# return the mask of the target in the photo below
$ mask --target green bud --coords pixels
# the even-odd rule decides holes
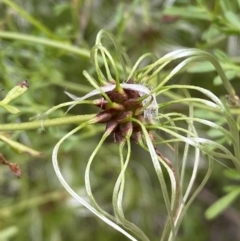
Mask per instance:
[[[25,80],[23,81],[14,87],[8,92],[6,96],[0,103],[1,106],[7,105],[8,103],[22,95],[24,93],[25,93],[29,86],[27,82],[27,80]]]
[[[28,88],[29,86],[27,80],[24,80],[9,91],[6,96],[1,102],[0,100],[0,106],[1,106],[7,110],[9,112],[13,114],[16,114],[20,112],[16,107],[9,105],[8,104],[8,103],[22,95]]]
[[[4,109],[12,114],[16,114],[20,112],[20,110],[13,106],[9,105],[2,105],[2,106]],[[0,101],[0,105],[1,107],[1,103]]]
[[[3,135],[0,135],[0,140],[4,142],[9,145],[9,146],[15,150],[20,153],[25,153],[30,155],[31,156],[42,156],[42,153],[39,152],[35,150],[20,143],[10,139]]]

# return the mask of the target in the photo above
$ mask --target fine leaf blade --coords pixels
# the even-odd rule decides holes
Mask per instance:
[[[236,199],[240,194],[240,189],[238,189],[234,191],[229,193],[223,197],[221,198],[217,201],[211,206],[209,207],[205,213],[206,218],[209,219],[213,219],[217,217],[219,215],[231,205]]]

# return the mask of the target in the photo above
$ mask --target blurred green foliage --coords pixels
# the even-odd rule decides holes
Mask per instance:
[[[137,0],[131,1],[56,0],[40,1],[34,0],[22,1],[0,0],[0,88],[4,89],[0,94],[2,100],[7,92],[24,79],[28,80],[30,87],[28,92],[12,102],[21,112],[15,115],[8,114],[2,107],[0,111],[1,123],[26,122],[32,117],[44,112],[51,107],[69,99],[63,92],[66,90],[80,96],[92,89],[83,76],[82,72],[85,68],[91,73],[93,69],[88,56],[98,31],[103,28],[110,30],[127,52],[133,62],[143,53],[152,52],[160,57],[170,51],[184,47],[196,47],[211,52],[217,57],[236,90],[239,91],[239,64],[240,2],[224,0],[206,1],[202,0],[156,1]],[[63,189],[55,176],[51,161],[51,152],[57,141],[74,126],[57,127],[41,128],[29,131],[5,132],[1,134],[43,153],[43,157],[17,153],[4,142],[0,142],[1,152],[7,159],[20,165],[23,175],[19,180],[3,165],[0,169],[0,240],[32,240],[36,241],[47,240],[55,241],[66,240],[126,240],[128,239],[94,217],[86,210],[77,204]],[[212,177],[187,214],[179,234],[179,241],[194,240],[198,241],[213,240],[240,240],[240,223],[239,202],[233,200],[239,200],[239,188],[232,189],[237,194],[225,203],[227,207],[233,201],[230,208],[216,220],[208,221],[204,215],[205,210],[220,197],[224,195],[223,187],[235,184],[239,186],[239,179],[234,179],[233,174],[223,175],[224,170],[232,167],[229,162],[216,163]],[[127,177],[128,183],[126,194],[126,214],[141,227],[152,240],[159,240],[159,231],[163,225],[166,216],[162,197],[157,184],[157,179],[148,154],[134,146],[129,172]],[[97,130],[105,127],[99,126],[94,129],[89,127],[80,133],[68,139],[61,149],[59,155],[62,170],[67,179],[78,192],[85,196],[83,177],[87,159],[100,139]],[[106,210],[110,210],[113,183],[118,173],[117,148],[110,140],[99,152],[93,172],[92,183],[96,197]],[[225,93],[213,68],[204,62],[190,65],[185,72],[173,79],[172,83],[197,85],[211,90],[215,95],[224,97]],[[79,48],[83,51],[77,54],[69,50],[26,40],[20,40],[18,34],[15,39],[5,35],[8,31],[31,37],[44,38],[64,44],[70,44]],[[198,131],[228,146],[223,137],[209,129],[199,127]],[[87,114],[97,110],[83,107],[70,110],[70,115]],[[221,119],[207,112],[196,113],[202,117],[212,115],[212,119],[221,123]],[[231,111],[237,118],[239,114],[239,106],[232,106]],[[66,109],[56,111],[51,117],[63,116]],[[161,75],[165,76],[175,66],[171,63]],[[183,113],[187,111],[176,104],[172,110]],[[201,173],[205,172],[205,164],[203,160]],[[172,98],[180,93],[172,93]],[[214,215],[209,211],[206,216]]]

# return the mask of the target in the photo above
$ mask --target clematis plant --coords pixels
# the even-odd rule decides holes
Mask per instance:
[[[140,57],[133,66],[126,54],[117,43],[112,35],[105,30],[101,30],[96,37],[96,43],[91,52],[91,57],[96,73],[96,79],[86,71],[82,73],[92,86],[93,90],[82,97],[78,97],[70,93],[65,93],[73,100],[54,107],[47,111],[43,116],[47,116],[57,109],[65,106],[69,106],[68,112],[74,107],[82,104],[86,104],[98,107],[99,111],[91,116],[63,137],[54,147],[52,158],[54,169],[61,183],[71,195],[90,211],[112,227],[122,233],[131,240],[137,240],[150,241],[143,229],[124,217],[124,192],[126,185],[126,174],[131,157],[133,142],[148,152],[159,182],[159,190],[162,194],[167,213],[165,225],[159,236],[164,240],[175,240],[180,225],[190,205],[210,177],[215,162],[223,158],[231,160],[237,169],[240,170],[240,161],[239,141],[237,125],[226,104],[208,90],[195,86],[170,84],[171,79],[182,71],[190,63],[204,60],[212,63],[219,75],[231,100],[238,100],[232,87],[217,60],[209,53],[196,49],[183,49],[172,52],[158,59],[152,54],[146,54]],[[62,143],[70,137],[90,125],[105,125],[105,129],[99,142],[88,158],[85,173],[85,185],[89,203],[77,194],[70,186],[62,175],[58,162],[58,152]],[[100,149],[108,137],[118,146],[120,167],[118,176],[116,180],[112,195],[112,204],[113,214],[109,213],[100,206],[94,196],[91,185],[90,173],[93,161]],[[224,134],[233,147],[233,153],[224,146],[205,137],[199,136],[196,126],[200,124],[215,129]],[[228,128],[224,128],[216,123],[195,116],[195,109],[205,108],[216,113],[228,124]],[[202,154],[209,161],[204,178],[197,188],[195,182],[198,172]],[[177,104],[188,105],[188,113],[184,114],[176,112],[163,113],[164,108]],[[183,60],[163,78],[159,75],[167,65],[177,59]],[[167,146],[174,154],[172,159],[165,157],[159,150],[159,144]],[[116,50],[117,56],[113,56],[103,43],[103,39],[109,39],[113,44]],[[189,181],[184,173],[190,158],[192,163],[192,171]],[[189,90],[195,90],[206,96],[206,99],[196,98],[191,97]],[[171,98],[173,91],[182,91],[183,95],[178,95],[176,99]],[[165,133],[165,140],[160,133]],[[161,96],[167,97],[163,102]],[[183,153],[178,152],[181,146]],[[170,180],[170,184],[166,180]]]

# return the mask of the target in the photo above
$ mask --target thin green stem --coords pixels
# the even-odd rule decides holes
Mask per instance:
[[[46,38],[42,38],[38,36],[35,37],[35,36],[23,34],[12,32],[4,31],[0,31],[0,38],[18,40],[27,42],[40,44],[56,48],[64,50],[68,52],[76,54],[86,58],[90,58],[90,51],[87,49],[76,47],[66,42],[62,42],[48,39]]]
[[[91,204],[100,215],[104,215],[106,217],[110,220],[115,221],[115,217],[110,214],[101,208],[94,197],[91,186],[90,177],[90,171],[92,163],[95,157],[105,141],[110,135],[111,133],[111,131],[105,131],[101,139],[98,143],[96,147],[93,151],[88,161],[85,171],[85,186],[87,194],[88,197],[91,203]]]
[[[62,138],[59,141],[55,146],[53,150],[52,157],[53,166],[56,174],[59,180],[63,186],[77,201],[102,220],[107,224],[120,232],[131,240],[134,241],[138,241],[123,229],[116,224],[98,211],[84,199],[82,198],[71,188],[62,175],[58,162],[58,154],[59,148],[61,145],[66,139],[80,130],[88,126],[89,125],[96,123],[98,121],[97,118],[96,118],[83,123],[68,133]]]
[[[197,187],[195,191],[187,202],[183,202],[185,201],[183,199],[182,202],[180,206],[178,216],[175,221],[175,224],[176,234],[178,230],[183,218],[184,218],[187,210],[193,201],[205,185],[208,180],[210,177],[213,169],[214,163],[213,158],[209,157],[208,168],[206,173],[202,181],[198,187]],[[174,240],[175,236],[173,235],[172,239],[170,234],[169,241]]]
[[[96,116],[95,114],[90,114],[88,115],[81,115],[65,117],[51,119],[45,120],[41,120],[30,122],[19,123],[9,124],[0,124],[0,131],[9,131],[24,130],[28,130],[47,127],[63,125],[68,124],[79,124],[88,121]]]
[[[172,206],[170,202],[167,186],[164,177],[162,169],[161,164],[165,167],[168,172],[171,183],[173,190],[171,191],[175,192],[176,191],[176,187],[174,175],[173,176],[172,171],[169,167],[157,154],[151,139],[150,138],[146,128],[145,127],[141,122],[135,119],[131,119],[140,125],[143,133],[144,135],[145,141],[149,151],[155,170],[160,183],[161,188],[167,211],[169,216],[171,227],[171,228],[174,232],[174,219],[172,211]],[[173,203],[175,200],[175,195],[174,198]]]
[[[26,19],[34,26],[49,37],[54,39],[58,39],[59,37],[56,36],[52,31],[42,24],[39,20],[35,19],[32,15],[25,11],[24,8],[23,8],[19,6],[15,3],[13,1],[7,0],[1,0],[0,2],[2,2],[4,3],[13,9],[17,12],[23,17]]]
[[[52,201],[59,201],[64,199],[67,198],[65,191],[54,191],[56,192],[51,192],[44,194],[42,193],[38,196],[29,197],[28,199],[20,200],[12,205],[0,208],[0,217],[3,218],[8,218],[12,216],[16,215],[16,213],[24,211],[30,208],[36,207]]]
[[[127,144],[127,156],[125,161],[124,163],[123,150],[125,143],[125,142],[120,144],[119,147],[119,151],[121,166],[121,171],[116,182],[113,193],[113,206],[114,212],[117,217],[119,221],[125,228],[129,230],[137,236],[140,240],[145,241],[149,241],[149,238],[145,235],[143,231],[133,223],[127,220],[124,215],[123,206],[122,208],[123,202],[123,197],[125,185],[125,176],[127,167],[130,160],[131,150],[131,145],[130,138],[131,134],[126,138]]]

